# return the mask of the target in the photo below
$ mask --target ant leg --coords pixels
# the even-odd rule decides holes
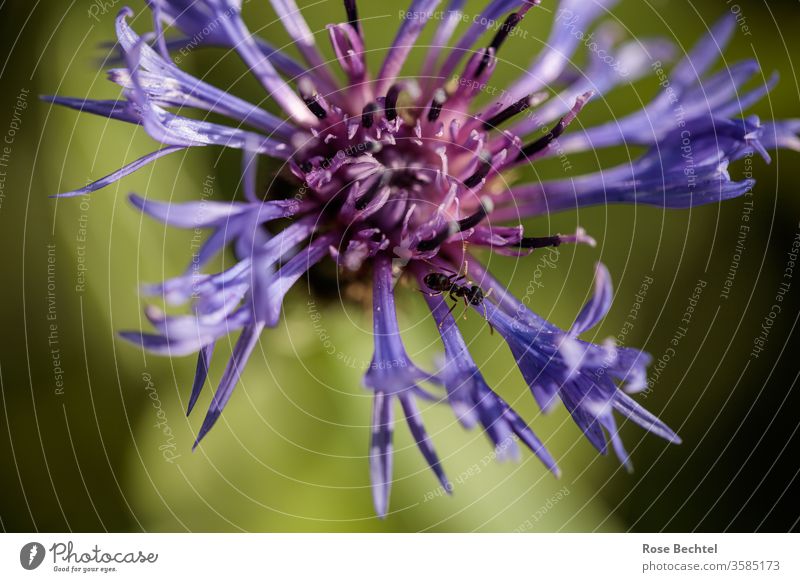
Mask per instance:
[[[489,321],[485,302],[483,304],[484,309],[484,313],[486,320],[489,325],[490,329],[490,333],[492,336],[494,332],[494,328],[492,325]],[[493,291],[494,291],[494,288],[490,288],[486,294],[484,296],[484,300],[491,296]]]
[[[485,319],[490,328],[490,335],[494,335],[494,328],[488,318],[488,315],[485,302],[483,303],[484,317]],[[491,290],[491,288],[489,292],[490,294]],[[487,295],[488,297],[488,292]]]
[[[452,314],[453,311],[458,304],[457,302],[454,302],[448,312],[448,315]],[[447,318],[443,318],[438,327],[441,329]]]
[[[453,311],[458,304],[457,302],[454,302],[450,309],[449,308],[448,315],[452,314]]]
[[[462,266],[459,270],[459,275],[456,281],[460,281],[465,282],[468,286],[473,284],[469,277],[468,266],[468,262],[469,261],[465,260]],[[463,269],[463,274],[461,273]]]
[[[452,275],[448,276],[448,281],[452,284],[464,279],[464,276],[457,273],[453,273]]]
[[[442,265],[440,268],[445,272],[449,273],[455,276],[456,275],[458,275],[458,273],[450,268]]]
[[[465,307],[462,313],[462,316],[465,321],[467,318],[467,311],[470,305],[469,301],[466,296],[465,298],[464,296],[464,301]]]
[[[453,276],[459,275],[458,274],[458,273],[447,267],[443,265],[438,266],[434,265],[428,261],[424,261],[427,262],[432,266],[438,269],[440,269],[444,272],[449,273]]]
[[[462,280],[463,279],[468,279],[468,261],[465,259],[463,264],[461,268],[460,266],[459,273],[461,273],[463,269],[463,275],[461,275]],[[466,243],[464,243],[464,255],[466,252]]]
[[[434,270],[432,272],[444,271],[443,272],[451,274],[450,279],[458,280],[458,278],[464,278],[459,276],[459,274],[451,269],[443,265],[437,265],[428,260],[424,259],[418,259],[427,264]]]
[[[468,244],[466,240],[462,239],[462,258],[464,262],[463,268],[464,270],[464,274],[468,276],[469,268],[468,269],[467,249]]]
[[[440,266],[436,265],[427,259],[421,258],[416,259],[419,260],[425,263],[431,267],[433,269],[438,271],[440,268]],[[441,267],[449,272],[453,272],[445,267]]]

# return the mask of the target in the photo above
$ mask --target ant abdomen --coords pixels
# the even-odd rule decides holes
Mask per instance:
[[[447,292],[451,290],[454,285],[451,277],[443,273],[434,273],[436,272],[427,274],[424,278],[424,282],[429,289],[438,292]]]

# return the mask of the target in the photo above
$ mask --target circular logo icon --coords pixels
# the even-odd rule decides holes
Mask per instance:
[[[33,570],[40,566],[44,559],[46,552],[44,546],[37,542],[30,542],[23,546],[20,552],[20,562],[23,568],[27,570]]]

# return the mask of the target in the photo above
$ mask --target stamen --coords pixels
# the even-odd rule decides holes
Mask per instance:
[[[525,13],[533,6],[540,2],[530,2],[521,11],[509,14],[506,20],[494,36],[488,48],[484,51],[481,63],[475,71],[475,78],[480,76],[489,64],[490,54],[496,54],[511,33],[525,16]]]
[[[319,119],[324,119],[327,117],[327,113],[317,101],[315,96],[308,99],[304,99],[305,103],[313,114]]]
[[[482,197],[480,209],[473,214],[457,222],[458,231],[461,232],[468,230],[476,226],[485,219],[494,207],[494,203],[487,197]]]
[[[374,199],[380,190],[388,181],[386,177],[391,173],[387,173],[380,178],[376,179],[367,191],[366,193],[357,198],[354,205],[356,210],[361,211],[365,209]]]
[[[367,129],[371,128],[374,122],[374,113],[378,110],[378,106],[375,102],[370,102],[364,107],[362,112],[361,123],[362,126]]]
[[[473,188],[481,183],[486,176],[488,175],[492,168],[491,157],[488,152],[484,151],[481,155],[481,160],[476,171],[464,181],[464,185],[468,188]]]
[[[548,247],[559,247],[562,243],[562,237],[558,235],[546,237],[523,237],[515,246],[526,249],[536,249]]]
[[[438,89],[435,94],[429,110],[427,118],[429,122],[435,122],[440,116],[444,104],[447,98],[446,92],[442,89]]]
[[[420,241],[417,245],[416,249],[423,252],[430,251],[436,248],[446,241],[455,232],[454,227],[457,223],[450,223],[443,229],[437,233],[433,238]]]
[[[325,119],[327,116],[327,112],[318,101],[318,95],[312,83],[306,78],[302,78],[298,84],[298,87],[301,97],[311,112],[319,119]]]
[[[517,158],[517,162],[529,157],[545,149],[566,130],[567,124],[565,121],[566,118],[561,118],[557,124],[544,136],[522,148]]]
[[[565,131],[567,127],[575,118],[594,93],[590,91],[578,97],[572,109],[568,114],[561,118],[557,124],[552,128],[548,134],[525,146],[521,150],[515,161],[520,162],[542,151],[546,148]]]
[[[384,108],[386,117],[388,121],[394,121],[397,117],[397,113],[396,109],[397,103],[402,87],[400,84],[396,84],[391,86],[386,95]]]
[[[347,14],[348,22],[359,35],[361,35],[360,24],[359,20],[358,15],[356,0],[344,0],[345,9]]]
[[[493,52],[490,48],[485,48],[481,60],[473,75],[473,78],[476,79],[483,73],[488,66],[490,62]]]
[[[432,250],[444,243],[449,237],[455,234],[475,227],[488,216],[494,208],[494,202],[485,196],[480,199],[480,209],[473,214],[461,220],[449,222],[446,227],[440,230],[433,238],[424,240],[417,244],[417,250],[424,252]]]
[[[524,15],[518,12],[509,15],[498,31],[489,46],[493,48],[497,51],[502,45],[516,26],[517,26],[522,19]]]
[[[521,99],[507,107],[483,123],[483,130],[489,130],[494,129],[504,122],[518,114],[542,102],[546,99],[546,93],[542,92],[529,95]]]

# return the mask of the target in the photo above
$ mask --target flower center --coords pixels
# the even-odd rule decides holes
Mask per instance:
[[[365,229],[375,229],[392,244],[401,244],[403,229],[415,229],[427,223],[440,211],[455,178],[450,172],[449,163],[454,154],[454,144],[445,134],[443,125],[435,115],[432,121],[420,117],[422,112],[413,108],[399,109],[397,101],[401,91],[395,85],[385,96],[367,104],[358,116],[328,102],[303,83],[303,97],[310,110],[323,122],[304,142],[299,144],[291,166],[295,176],[309,186],[312,200],[308,208],[309,213],[325,208],[335,225],[354,234]]]

